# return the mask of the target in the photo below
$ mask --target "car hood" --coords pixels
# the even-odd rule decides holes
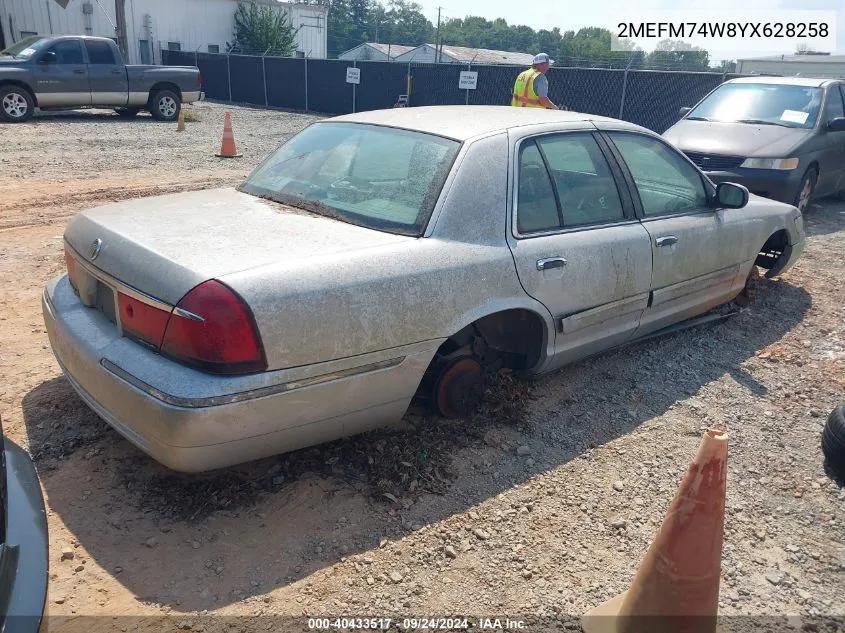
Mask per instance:
[[[405,240],[411,242],[416,238],[382,232],[315,215],[249,195],[230,188],[225,188],[138,199],[111,204],[82,212],[72,219],[65,232],[65,240],[83,260],[127,285],[173,305],[192,288],[203,281],[271,264],[290,264],[291,268],[302,266],[319,266],[321,259],[353,251],[377,247]],[[92,246],[97,239],[102,241],[97,257],[91,260]]]
[[[664,138],[683,151],[687,151],[730,156],[778,158],[788,156],[805,140],[810,136],[812,130],[792,128],[774,125],[760,125],[737,123],[698,121],[681,120],[662,134]]]

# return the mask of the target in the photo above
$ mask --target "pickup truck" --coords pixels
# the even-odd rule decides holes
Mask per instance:
[[[32,36],[0,52],[0,121],[23,122],[31,118],[35,110],[63,110],[90,107],[114,108],[121,116],[132,117],[142,110],[148,110],[156,120],[173,121],[178,117],[182,103],[189,103],[203,99],[201,74],[198,68],[182,66],[126,65],[115,41],[108,38],[81,36]]]

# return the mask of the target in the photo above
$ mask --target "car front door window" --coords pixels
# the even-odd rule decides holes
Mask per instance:
[[[701,175],[674,150],[662,142],[640,134],[626,133],[609,133],[610,137],[622,156],[633,178],[639,194],[645,217],[655,217],[702,210],[707,206],[707,193]]]
[[[60,41],[53,46],[49,51],[55,53],[56,59],[55,63],[61,65],[80,65],[84,64],[81,46],[78,41],[69,40],[67,41]]]

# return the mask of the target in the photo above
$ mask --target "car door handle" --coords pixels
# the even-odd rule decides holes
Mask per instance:
[[[85,70],[77,69],[75,69],[73,70],[74,74],[85,74]]]
[[[565,259],[561,257],[553,257],[549,258],[545,258],[537,260],[536,265],[537,270],[540,271],[564,267],[567,263]]]
[[[117,75],[122,75],[123,73],[123,71],[121,70],[112,70],[111,73]]]
[[[665,236],[656,238],[655,243],[657,247],[669,246],[677,243],[679,239],[675,236]]]

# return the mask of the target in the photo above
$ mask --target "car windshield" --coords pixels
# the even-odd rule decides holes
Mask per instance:
[[[738,83],[736,84],[724,84],[714,91],[689,113],[687,118],[712,121],[729,122],[740,122],[802,128],[812,128],[817,120],[823,91],[819,88],[792,85],[756,83]]]
[[[376,230],[417,236],[422,234],[460,146],[459,142],[427,134],[373,125],[327,122],[313,125],[292,138],[259,166],[240,187],[241,191]]]
[[[28,59],[43,47],[49,43],[49,39],[36,36],[31,36],[1,51],[0,56],[7,56],[19,59]]]

